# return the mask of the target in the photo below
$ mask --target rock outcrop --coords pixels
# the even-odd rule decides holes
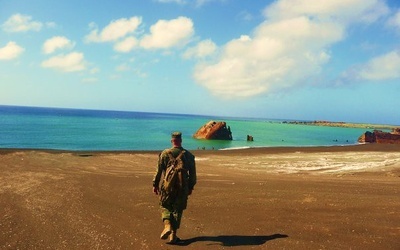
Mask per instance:
[[[391,133],[378,130],[374,130],[373,132],[368,131],[363,134],[359,137],[358,142],[365,143],[369,143],[390,144],[400,144],[400,128],[395,128],[397,129],[393,129]]]
[[[200,128],[199,127],[198,131],[192,136],[197,139],[220,140],[232,140],[232,135],[229,125],[227,128],[226,123],[227,122],[222,122],[210,121],[204,125]]]
[[[393,128],[392,130],[392,134],[395,134],[400,135],[400,128]]]

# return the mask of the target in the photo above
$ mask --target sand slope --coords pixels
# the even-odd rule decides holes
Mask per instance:
[[[395,146],[377,146],[366,145],[357,147],[295,148],[280,148],[231,151],[196,151],[198,174],[198,183],[191,197],[178,234],[183,240],[178,247],[167,245],[158,237],[162,229],[157,198],[151,191],[151,181],[157,159],[157,152],[71,152],[23,150],[2,150],[0,154],[0,249],[176,249],[184,247],[188,249],[221,249],[232,246],[238,249],[399,249],[400,243],[400,148]]]

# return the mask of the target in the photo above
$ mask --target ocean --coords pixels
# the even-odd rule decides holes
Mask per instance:
[[[224,117],[205,116],[181,114],[172,114],[137,112],[89,110],[6,106],[0,106],[0,148],[31,149],[46,149],[84,151],[113,151],[136,150],[156,151],[170,147],[170,134],[174,131],[181,131],[183,135],[183,146],[190,150],[199,149],[212,150],[260,147],[313,146],[352,145],[357,143],[357,138],[367,130],[363,128],[347,128],[300,125],[283,123],[283,120]],[[191,137],[199,128],[210,120],[225,121],[232,130],[233,141],[207,140],[199,140]],[[255,141],[247,142],[247,135],[252,135]]]

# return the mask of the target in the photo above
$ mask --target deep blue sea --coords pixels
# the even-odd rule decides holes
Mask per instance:
[[[343,128],[301,125],[287,124],[280,120],[203,116],[191,115],[131,112],[47,108],[4,106],[0,106],[0,148],[56,149],[61,150],[105,150],[109,151],[126,150],[161,150],[170,146],[170,134],[174,131],[181,131],[183,135],[183,146],[189,150],[198,149],[230,149],[250,147],[310,146],[350,145],[357,144],[357,138],[367,130],[360,128]],[[199,128],[210,120],[225,121],[231,129],[233,137],[233,141],[211,141],[195,139],[191,137]],[[255,138],[253,142],[247,142],[247,135],[251,135]]]

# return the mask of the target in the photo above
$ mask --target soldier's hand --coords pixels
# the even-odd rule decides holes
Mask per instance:
[[[153,187],[153,194],[154,192],[157,196],[159,193],[159,188],[157,187]]]

